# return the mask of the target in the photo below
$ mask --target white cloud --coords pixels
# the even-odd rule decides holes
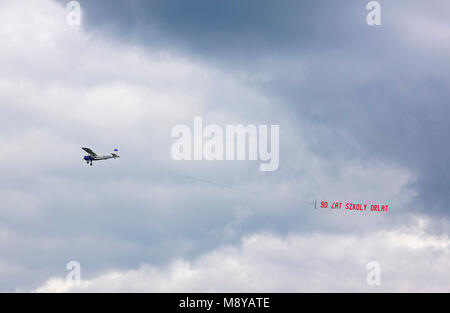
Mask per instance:
[[[450,9],[450,4],[446,1],[438,1],[432,7],[426,4],[418,1],[407,10],[404,3],[398,2],[393,5],[399,8],[389,14],[394,26],[397,30],[402,39],[406,41],[413,48],[423,52],[431,53],[435,55],[447,55],[449,51],[449,45],[442,44],[450,40],[450,27],[447,13]]]
[[[191,262],[184,260],[176,260],[166,267],[144,265],[137,269],[124,271],[112,271],[83,281],[80,287],[69,287],[62,278],[52,278],[34,291],[37,292],[184,292],[266,292],[329,291],[333,292],[350,291],[404,291],[408,292],[431,291],[448,292],[450,288],[450,242],[449,237],[430,235],[420,222],[412,225],[407,229],[395,229],[388,231],[378,231],[361,235],[310,234],[306,235],[294,234],[282,237],[271,234],[257,234],[244,238],[239,247],[223,247],[201,256]],[[366,264],[370,261],[376,261],[381,264],[382,286],[371,287],[366,284]]]

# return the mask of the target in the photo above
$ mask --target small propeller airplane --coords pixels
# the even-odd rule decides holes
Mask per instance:
[[[108,155],[97,155],[94,151],[89,148],[87,148],[83,147],[82,149],[90,155],[83,156],[83,160],[87,162],[86,163],[91,165],[92,167],[92,162],[94,161],[111,159],[112,158],[116,159],[121,157],[118,154],[118,149],[114,149],[114,152]]]

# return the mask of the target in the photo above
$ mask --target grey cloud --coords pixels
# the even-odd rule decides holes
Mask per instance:
[[[444,88],[449,72],[438,51],[410,52],[405,40],[395,43],[388,31],[351,27],[364,20],[355,1],[348,5],[355,11],[332,4],[286,2],[276,6],[271,2],[249,3],[223,2],[219,19],[195,1],[187,12],[186,2],[133,2],[129,7],[114,1],[81,3],[86,13],[86,26],[78,32],[31,21],[21,24],[31,29],[14,32],[16,40],[22,35],[28,45],[22,47],[8,41],[0,59],[5,75],[0,78],[1,126],[1,191],[0,256],[1,290],[31,289],[53,276],[64,276],[66,262],[75,259],[84,264],[87,277],[96,277],[111,269],[123,271],[145,264],[163,265],[177,258],[193,259],[222,245],[238,245],[242,237],[269,230],[279,235],[313,233],[354,235],[411,223],[411,207],[416,191],[421,198],[433,195],[442,220],[433,222],[437,232],[448,233],[447,211],[442,205],[446,196],[431,186],[438,181],[434,172],[444,172],[446,151],[430,159],[427,151],[415,153],[421,144],[433,149],[446,131],[445,117],[447,93]],[[199,114],[209,123],[281,123],[281,162],[279,171],[267,176],[257,171],[257,163],[176,163],[170,159],[170,128],[177,123],[192,124],[192,117]],[[396,209],[388,216],[337,214],[315,210],[301,202],[319,198],[374,199],[391,202]],[[82,163],[80,146],[89,145],[104,153],[117,146],[122,152],[122,159],[87,167]],[[63,8],[42,0],[30,6],[37,9],[41,3],[47,9],[35,12],[51,21],[63,21]],[[185,179],[189,174],[230,186],[239,186],[253,192],[244,192]],[[439,68],[425,80],[421,76],[430,68]],[[53,34],[54,41],[45,42],[45,33]],[[415,213],[429,214],[421,205]],[[375,50],[380,43],[390,50]],[[439,137],[429,141],[430,132]],[[423,108],[424,99],[428,99],[429,107]]]

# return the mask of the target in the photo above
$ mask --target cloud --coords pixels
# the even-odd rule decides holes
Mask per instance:
[[[52,278],[33,291],[38,292],[213,292],[297,292],[301,291],[336,292],[378,292],[385,291],[408,292],[449,292],[450,270],[448,260],[450,256],[450,241],[448,236],[435,236],[428,233],[425,220],[418,219],[407,229],[397,229],[390,231],[378,231],[356,236],[335,234],[331,235],[317,234],[280,236],[266,233],[250,235],[244,238],[239,246],[226,246],[207,253],[191,261],[177,260],[164,267],[144,265],[136,269],[123,271],[112,271],[82,281],[80,286],[70,286],[61,278]],[[367,271],[366,266],[369,261],[379,262],[381,266],[381,286],[369,286],[366,282]]]
[[[449,99],[448,89],[450,68],[447,60],[448,48],[442,44],[449,35],[449,22],[444,12],[448,12],[448,2],[443,0],[429,6],[418,0],[389,2],[382,3],[382,27],[369,27],[366,23],[366,3],[356,0],[343,3],[283,1],[282,3],[267,1],[248,3],[233,1],[213,5],[207,1],[183,2],[136,1],[131,5],[125,6],[118,1],[81,2],[86,11],[86,30],[92,34],[99,34],[151,49],[155,47],[170,47],[184,55],[221,68],[228,72],[252,74],[252,86],[272,99],[273,109],[287,113],[290,123],[308,131],[307,141],[315,152],[334,156],[338,155],[355,160],[372,158],[392,161],[416,174],[414,187],[417,191],[418,211],[444,216],[448,215],[449,194],[445,192],[449,176],[447,162],[450,150],[441,144],[449,131],[446,117],[449,113],[444,99]]]
[[[434,170],[441,170],[446,151],[429,162],[427,151],[417,150],[417,159],[411,151],[428,138],[427,121],[438,121],[432,132],[445,129],[442,112],[435,103],[422,115],[420,109],[403,121],[396,105],[405,110],[409,107],[395,96],[409,94],[395,84],[382,83],[386,69],[366,61],[364,56],[332,59],[325,53],[295,55],[281,50],[274,54],[263,39],[258,45],[268,53],[240,67],[232,62],[225,65],[170,44],[137,43],[91,30],[89,23],[79,29],[67,27],[65,8],[52,0],[2,1],[0,5],[0,62],[2,69],[0,76],[0,233],[0,290],[32,290],[50,278],[64,276],[66,262],[74,259],[81,262],[92,286],[112,272],[119,277],[115,290],[147,289],[145,282],[133,284],[132,275],[155,276],[155,280],[189,273],[192,267],[204,277],[158,285],[160,290],[191,289],[217,289],[222,276],[214,276],[211,269],[216,265],[231,273],[237,270],[213,256],[229,253],[236,267],[257,281],[266,268],[286,278],[286,285],[276,281],[268,286],[275,289],[304,288],[334,290],[339,284],[324,280],[318,270],[312,271],[310,280],[299,286],[288,278],[288,273],[306,272],[317,254],[305,240],[316,242],[338,238],[343,246],[347,239],[357,248],[356,234],[365,238],[365,244],[372,250],[373,237],[411,223],[413,208],[425,217],[428,212],[414,200],[433,185],[419,187],[426,177],[435,182]],[[171,128],[177,123],[190,124],[194,116],[201,116],[206,124],[280,124],[280,168],[270,175],[259,172],[259,162],[175,162],[170,158]],[[311,202],[322,199],[327,200],[388,202],[394,209],[385,215],[359,214],[313,210]],[[302,253],[279,268],[268,257],[258,266],[252,240],[272,242],[282,250],[299,245]],[[81,146],[89,146],[102,154],[119,147],[122,159],[96,164],[91,168],[82,162]],[[414,234],[408,240],[421,249],[406,248],[408,257],[428,260],[429,247]],[[430,220],[435,238],[449,231],[446,211],[439,205],[440,219]],[[366,264],[352,251],[347,261],[363,271]],[[432,100],[445,99],[437,85],[431,84],[423,96],[438,92]],[[365,93],[373,82],[381,98]],[[332,260],[332,254],[324,256],[323,269],[329,272],[326,262]],[[438,204],[446,197],[432,190]],[[438,287],[443,286],[434,275],[430,280]],[[186,176],[201,178],[212,183],[190,180]],[[239,253],[249,253],[248,259],[240,259]],[[351,269],[343,268],[342,272],[352,277]],[[418,273],[428,273],[424,267],[417,267]],[[371,105],[361,104],[366,95]],[[433,147],[438,141],[429,140],[428,147]],[[361,283],[358,275],[352,288]],[[436,247],[446,241],[435,239]],[[239,276],[229,287],[245,278]],[[211,286],[205,277],[214,277]],[[305,271],[290,264],[297,262]],[[324,254],[332,248],[325,244]],[[63,288],[61,281],[51,280]],[[333,263],[338,273],[342,268]],[[255,286],[242,284],[249,289]]]

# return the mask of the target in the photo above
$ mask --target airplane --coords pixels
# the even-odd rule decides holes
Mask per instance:
[[[120,157],[118,154],[118,149],[114,149],[114,152],[109,155],[97,155],[94,151],[89,148],[87,148],[83,147],[82,150],[83,150],[89,154],[89,155],[84,156],[83,159],[86,163],[91,165],[92,167],[92,161],[105,160],[113,158],[115,159]]]

